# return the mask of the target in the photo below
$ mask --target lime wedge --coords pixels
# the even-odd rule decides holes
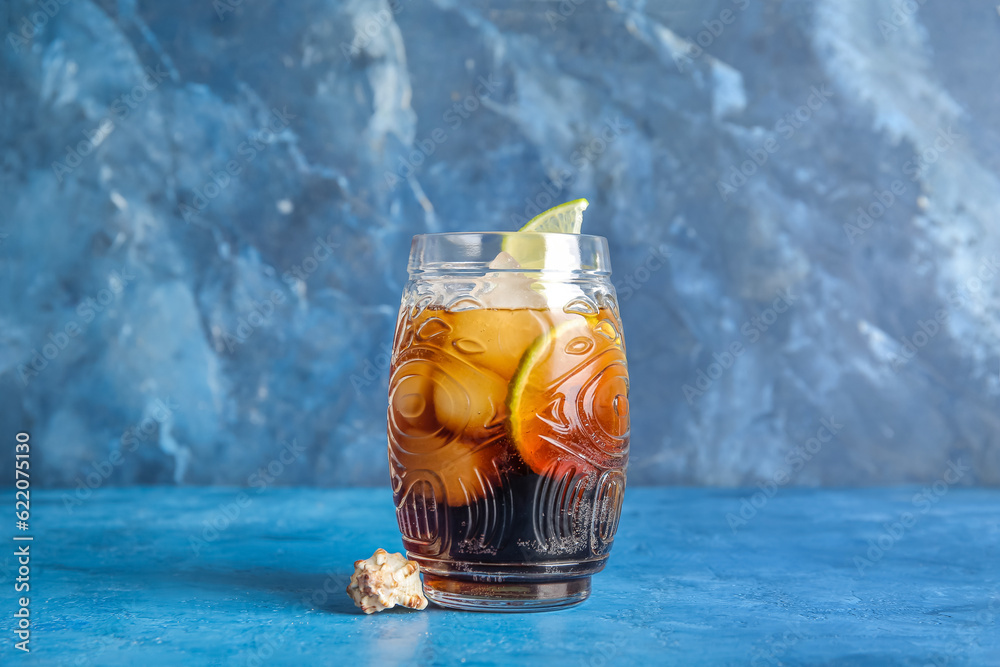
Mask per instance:
[[[546,466],[545,458],[549,448],[531,428],[535,421],[536,414],[543,406],[532,405],[532,398],[546,389],[547,379],[535,378],[541,370],[545,376],[553,376],[555,369],[546,369],[547,360],[551,358],[558,342],[574,329],[580,330],[581,323],[577,321],[568,321],[559,324],[538,336],[525,351],[509,384],[506,401],[509,435],[522,459],[537,473],[544,474]],[[541,386],[530,389],[528,384]]]
[[[518,231],[523,232],[580,234],[584,211],[590,203],[585,199],[577,199],[554,207],[534,217]],[[540,236],[514,234],[506,237],[502,245],[502,250],[514,258],[521,269],[541,269],[545,265],[546,251],[545,238]]]
[[[614,451],[618,437],[627,432],[627,368],[619,337],[614,340],[603,330],[599,315],[588,315],[559,323],[537,337],[524,353],[508,386],[506,401],[508,434],[521,459],[537,474],[560,477],[567,473],[582,471],[587,465],[581,458],[584,443],[597,439],[602,447],[608,439],[608,451]]]
[[[522,410],[522,403],[528,383],[536,369],[542,366],[546,358],[551,356],[557,342],[565,337],[567,333],[575,329],[586,334],[586,322],[573,320],[563,322],[537,336],[522,356],[510,382],[506,403],[509,410],[510,418],[511,434],[516,442],[521,432]]]
[[[558,205],[534,217],[518,231],[523,232],[536,232],[581,234],[583,211],[588,207],[589,203],[586,199],[581,198]]]

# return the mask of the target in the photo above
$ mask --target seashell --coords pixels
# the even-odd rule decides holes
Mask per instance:
[[[408,560],[400,553],[390,553],[379,547],[369,559],[354,561],[355,571],[346,590],[356,605],[368,614],[400,605],[419,610],[425,609],[429,601],[424,597],[417,562]]]

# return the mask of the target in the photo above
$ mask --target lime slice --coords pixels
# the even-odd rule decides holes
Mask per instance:
[[[627,432],[627,369],[619,337],[611,338],[602,327],[603,322],[597,315],[574,318],[560,323],[536,338],[522,356],[508,389],[506,404],[508,415],[507,423],[509,435],[521,458],[535,473],[558,477],[587,471],[591,466],[583,449],[594,437],[603,438],[605,430],[611,443],[608,451],[614,451],[622,434]]]
[[[545,358],[550,357],[557,341],[564,337],[565,333],[577,328],[582,329],[587,325],[577,321],[565,321],[538,336],[524,353],[510,382],[506,404],[509,410],[511,431],[515,441],[521,432],[522,418],[522,405],[528,383],[535,369],[540,366]]]
[[[590,203],[585,199],[576,199],[556,206],[534,217],[518,231],[523,232],[581,234],[584,211]],[[545,264],[546,250],[544,237],[514,234],[503,239],[502,250],[510,254],[522,269],[541,269]]]
[[[518,231],[523,232],[569,233],[574,234],[581,233],[583,217],[583,212],[588,207],[589,203],[586,199],[581,198],[558,205],[534,217]]]

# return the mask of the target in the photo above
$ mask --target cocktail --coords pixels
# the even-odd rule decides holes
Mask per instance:
[[[628,375],[622,331],[604,238],[579,234],[523,231],[419,235],[414,240],[393,346],[388,412],[389,459],[398,521],[409,558],[420,563],[427,597],[443,606],[481,610],[539,610],[575,604],[589,596],[591,575],[604,568],[618,524],[624,492],[629,438]],[[576,232],[584,204],[570,203],[535,227],[566,226],[565,216],[574,215]]]

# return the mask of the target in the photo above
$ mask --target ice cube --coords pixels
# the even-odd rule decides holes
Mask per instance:
[[[509,252],[502,251],[488,264],[489,268],[506,270],[507,269],[517,269],[521,268],[519,263],[517,261]]]
[[[546,307],[547,301],[537,288],[536,279],[516,270],[521,266],[511,254],[501,251],[488,266],[499,271],[485,273],[483,278],[477,280],[478,285],[473,295],[488,308],[510,309],[525,308],[541,309]]]

